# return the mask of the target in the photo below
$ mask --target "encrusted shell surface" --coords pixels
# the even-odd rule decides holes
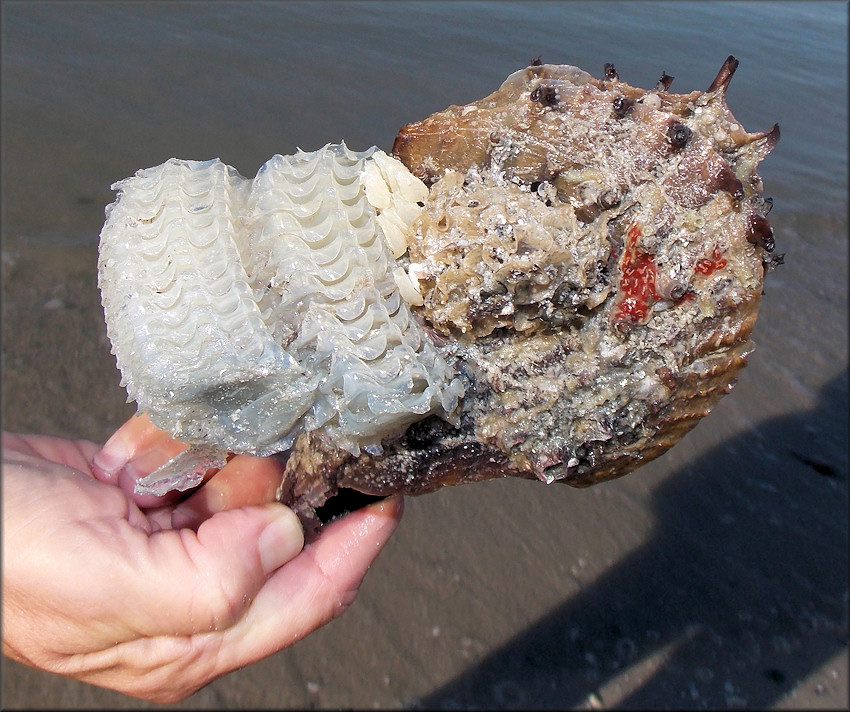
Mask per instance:
[[[778,141],[779,128],[748,134],[729,111],[724,94],[738,62],[730,56],[707,91],[673,94],[666,74],[651,91],[629,86],[609,64],[602,80],[571,66],[535,64],[513,74],[491,96],[464,106],[454,106],[400,130],[390,157],[374,148],[359,154],[331,145],[313,153],[273,158],[251,182],[219,162],[171,161],[120,183],[101,238],[101,284],[109,334],[130,395],[162,427],[188,442],[261,455],[290,448],[282,497],[310,524],[321,519],[320,508],[342,489],[376,495],[425,493],[442,486],[508,475],[583,486],[627,473],[670,448],[732,387],[749,354],[765,273],[778,262],[757,166]],[[196,451],[195,466],[209,463]]]
[[[753,347],[749,337],[757,315],[766,271],[778,262],[757,166],[779,139],[778,125],[762,133],[747,133],[727,108],[724,93],[738,62],[730,56],[707,91],[674,95],[666,74],[651,91],[629,86],[609,64],[602,80],[570,65],[532,65],[511,75],[495,93],[471,104],[454,106],[400,130],[392,152],[431,189],[429,199],[411,229],[408,254],[399,259],[423,295],[422,317],[442,339],[441,351],[463,377],[466,393],[459,407],[460,426],[454,427],[432,417],[414,424],[377,457],[348,458],[308,434],[297,442],[287,467],[295,501],[312,481],[309,501],[320,503],[314,481],[322,477],[330,494],[343,487],[380,494],[426,492],[442,486],[509,475],[585,486],[627,473],[672,447],[734,384]]]

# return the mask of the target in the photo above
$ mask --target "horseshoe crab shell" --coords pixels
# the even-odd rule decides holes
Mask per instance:
[[[172,162],[123,182],[102,234],[101,283],[110,335],[130,395],[164,428],[191,442],[259,454],[290,448],[282,497],[310,524],[327,500],[347,488],[374,495],[419,494],[439,487],[509,475],[582,486],[625,474],[669,449],[732,387],[753,346],[748,339],[757,315],[765,273],[778,263],[757,167],[779,139],[779,129],[747,133],[726,106],[725,91],[738,63],[730,56],[707,91],[673,94],[666,74],[651,91],[630,86],[607,64],[602,80],[571,66],[534,64],[511,75],[494,94],[464,106],[454,106],[400,130],[390,158],[376,149],[355,155],[338,146],[271,162],[285,172],[285,188],[271,189],[272,166],[249,182],[219,163]],[[197,255],[217,239],[224,243],[209,267]],[[313,208],[330,194],[338,195],[330,211]],[[135,310],[141,285],[155,287]],[[330,160],[327,183],[314,165]],[[165,298],[156,291],[165,282],[171,285]],[[157,274],[138,272],[153,261]]]

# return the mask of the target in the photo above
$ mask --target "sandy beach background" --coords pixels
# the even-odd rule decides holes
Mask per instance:
[[[374,144],[388,150],[399,127],[447,106],[483,97],[539,54],[545,62],[575,64],[598,75],[609,61],[630,84],[653,85],[663,71],[674,76],[677,92],[707,87],[728,54],[741,60],[727,98],[734,114],[751,131],[781,123],[782,141],[760,170],[775,206],[770,219],[786,263],[770,275],[754,339],[758,346],[734,391],[670,453],[625,478],[584,490],[521,481],[492,481],[408,499],[403,524],[369,573],[356,603],[345,615],[288,650],[217,680],[175,708],[848,708],[848,469],[847,8],[845,3],[172,3],[2,3],[2,413],[4,429],[104,440],[131,414],[109,349],[96,284],[96,246],[111,183],[170,158],[220,158],[249,177],[273,154],[309,150],[339,139],[360,150]],[[2,705],[6,709],[144,708],[152,705],[3,660]]]

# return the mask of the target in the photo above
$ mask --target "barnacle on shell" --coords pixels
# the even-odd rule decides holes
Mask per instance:
[[[509,475],[582,486],[624,474],[669,449],[732,387],[749,353],[765,272],[778,262],[757,166],[779,139],[778,125],[763,133],[747,133],[727,108],[724,93],[738,62],[730,56],[707,91],[674,94],[667,74],[649,91],[625,84],[610,64],[600,80],[575,67],[535,63],[511,75],[494,94],[464,106],[453,106],[400,130],[391,157],[373,148],[356,154],[339,145],[269,161],[252,182],[218,162],[172,161],[117,184],[119,199],[109,210],[101,245],[101,285],[110,337],[130,395],[162,427],[197,446],[264,454],[289,448],[282,498],[309,523],[327,500],[346,488],[376,495],[425,493],[442,486]]]

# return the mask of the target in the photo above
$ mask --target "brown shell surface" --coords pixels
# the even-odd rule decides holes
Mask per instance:
[[[384,443],[383,455],[352,457],[313,433],[300,436],[289,456],[284,497],[307,522],[341,488],[374,495],[421,494],[444,486],[508,476],[585,486],[626,474],[669,449],[732,388],[753,347],[749,337],[758,313],[765,272],[777,262],[757,165],[779,140],[778,125],[763,133],[748,133],[728,110],[724,93],[738,63],[730,56],[707,91],[673,94],[666,74],[651,91],[628,86],[608,64],[601,80],[568,65],[533,65],[512,74],[494,94],[464,106],[453,106],[400,130],[392,153],[430,187],[430,195],[408,238],[408,252],[399,261],[420,289],[424,303],[414,309],[444,356],[464,379],[465,393],[453,424],[433,415]]]

